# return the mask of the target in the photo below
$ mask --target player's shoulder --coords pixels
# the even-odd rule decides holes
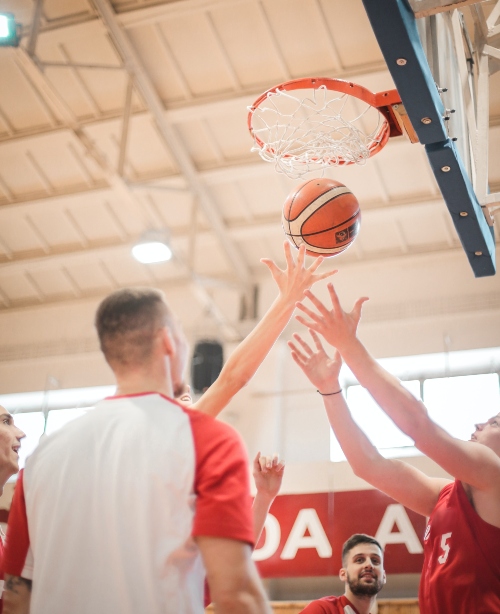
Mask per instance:
[[[335,596],[326,596],[311,602],[303,611],[304,614],[344,614],[343,605],[341,597]]]
[[[223,441],[236,443],[239,445],[241,442],[240,436],[233,427],[214,417],[206,414],[202,411],[181,405],[183,410],[189,418],[195,439],[211,440],[214,443]]]

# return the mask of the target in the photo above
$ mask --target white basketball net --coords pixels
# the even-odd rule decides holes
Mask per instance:
[[[386,120],[378,110],[367,103],[350,95],[330,90],[323,85],[316,89],[287,91],[279,90],[267,93],[267,98],[254,110],[252,118],[252,130],[254,138],[254,145],[250,151],[257,151],[265,161],[274,162],[276,170],[292,178],[299,178],[305,174],[322,168],[355,163],[363,165],[371,154],[371,149],[381,141],[386,131]]]

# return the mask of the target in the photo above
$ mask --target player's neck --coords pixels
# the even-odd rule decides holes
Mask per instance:
[[[145,368],[120,371],[115,371],[117,386],[116,395],[126,395],[139,394],[149,392],[157,392],[166,396],[173,398],[173,388],[169,370],[161,367],[163,366],[150,366]]]
[[[376,595],[372,596],[367,596],[359,597],[355,595],[350,591],[349,587],[346,587],[345,595],[356,609],[359,614],[372,614],[375,608]]]

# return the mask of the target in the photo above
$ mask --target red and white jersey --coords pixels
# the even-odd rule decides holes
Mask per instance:
[[[30,614],[181,614],[202,613],[204,571],[199,551],[192,536],[207,536],[228,538],[252,544],[253,538],[248,463],[240,438],[232,428],[200,412],[188,409],[170,399],[154,393],[106,399],[83,417],[72,422],[43,441],[27,461],[25,469],[17,484],[10,514],[4,566],[5,573],[33,579]]]
[[[424,565],[420,582],[419,601],[421,614],[441,614],[445,613],[462,614],[491,614],[500,613],[500,529],[486,522],[476,513],[467,496],[461,482],[457,480],[442,489],[437,503],[430,517],[424,540]]]
[[[345,595],[339,597],[333,596],[325,597],[312,602],[299,614],[358,614],[358,611],[348,599]]]

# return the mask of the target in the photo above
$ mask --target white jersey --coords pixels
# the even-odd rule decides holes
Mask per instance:
[[[174,614],[203,612],[203,564],[192,535],[212,535],[252,542],[252,529],[246,460],[239,438],[230,427],[157,394],[105,399],[92,411],[47,438],[28,460],[16,499],[26,501],[13,505],[5,567],[8,573],[32,579],[31,614]],[[21,528],[23,512],[27,517],[27,532]],[[233,493],[235,481],[241,484]]]

